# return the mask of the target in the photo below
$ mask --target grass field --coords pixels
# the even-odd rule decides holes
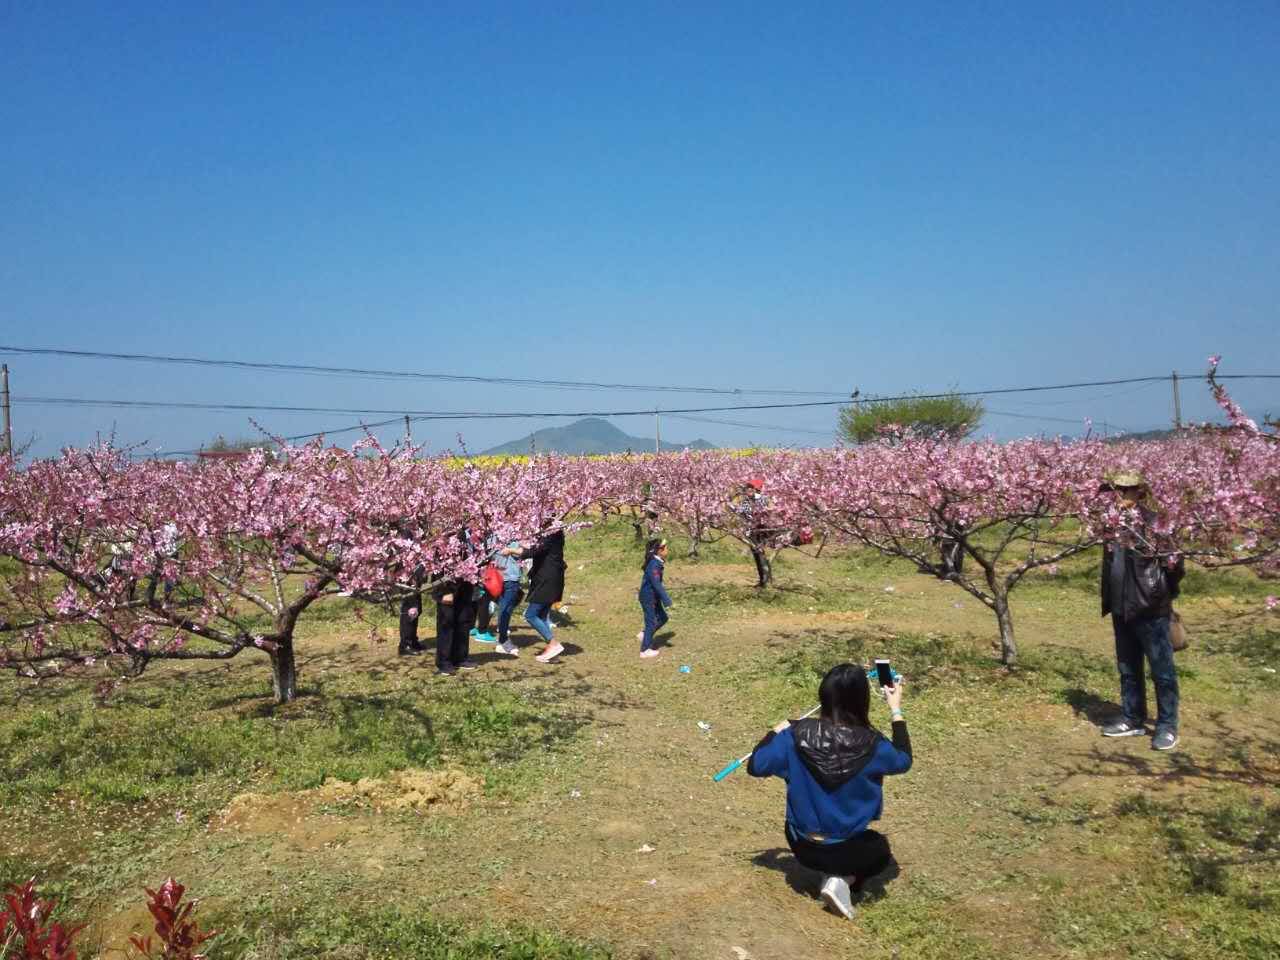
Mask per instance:
[[[1114,711],[1117,688],[1108,622],[1098,617],[1095,554],[1031,579],[1013,595],[1022,664],[1008,673],[996,661],[994,617],[958,589],[872,555],[828,550],[820,560],[784,553],[773,591],[756,592],[750,558],[721,543],[692,564],[675,541],[667,579],[676,604],[661,658],[637,659],[639,549],[621,521],[569,539],[568,614],[558,629],[570,652],[557,666],[495,657],[479,646],[480,671],[435,679],[429,658],[399,658],[340,602],[303,624],[299,642],[302,697],[276,708],[261,658],[216,665],[160,665],[101,699],[90,684],[36,686],[0,679],[0,881],[37,879],[67,919],[89,921],[81,956],[120,956],[128,933],[148,929],[140,888],[173,873],[201,900],[200,917],[221,932],[209,945],[210,958],[689,958],[962,957],[1269,958],[1280,955],[1280,620],[1261,600],[1276,589],[1243,573],[1190,573],[1180,605],[1194,644],[1178,657],[1183,705],[1181,749],[1157,755],[1145,738],[1103,741],[1096,726]],[[911,773],[887,782],[884,821],[899,867],[861,903],[852,924],[822,911],[814,898],[819,878],[795,864],[781,835],[783,784],[735,775],[715,785],[709,775],[752,745],[772,722],[813,705],[817,680],[833,662],[888,654],[909,681],[905,706],[917,758]],[[375,613],[384,637],[395,635],[389,614]],[[521,623],[516,641],[529,647],[533,634]]]

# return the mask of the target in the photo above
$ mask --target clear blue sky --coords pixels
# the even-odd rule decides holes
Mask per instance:
[[[567,379],[876,392],[1015,385],[1202,370],[1207,353],[1223,353],[1226,372],[1280,372],[1280,6],[1259,3],[989,3],[778,5],[747,11],[744,4],[305,4],[274,11],[260,5],[2,4],[0,25],[0,343]],[[252,401],[394,408],[556,410],[644,407],[694,398],[353,380],[8,356],[16,395]],[[18,439],[36,432],[41,455],[116,427],[120,439],[176,449],[250,432],[242,415],[14,406]],[[1148,428],[1169,422],[1167,386],[989,401],[997,410]],[[461,429],[474,450],[550,424],[546,420],[417,427],[416,436],[442,447]],[[814,436],[670,421],[663,438],[805,443]],[[1065,423],[990,416],[984,429],[997,436],[1076,429]],[[288,414],[264,418],[282,434],[352,423],[353,417]],[[773,411],[735,419],[826,430],[833,413]],[[1280,412],[1280,384],[1236,387],[1251,413]],[[1183,392],[1187,416],[1211,416],[1206,391],[1192,383]],[[651,420],[622,421],[624,430],[651,435]]]

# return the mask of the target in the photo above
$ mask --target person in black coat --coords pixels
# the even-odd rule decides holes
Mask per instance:
[[[431,591],[437,605],[436,621],[437,629],[436,663],[438,675],[453,675],[458,670],[474,670],[479,665],[469,657],[469,632],[476,619],[475,605],[478,588],[469,581],[455,578],[437,582]],[[470,538],[467,530],[463,529],[458,535],[464,543],[470,546]]]
[[[533,547],[518,551],[507,547],[503,552],[521,560],[530,559],[533,563],[529,578],[528,605],[524,618],[548,645],[536,658],[540,662],[550,662],[563,653],[564,646],[554,639],[549,616],[552,605],[560,601],[564,593],[566,564],[564,558],[564,534],[562,529],[547,532],[544,525],[544,533]]]
[[[415,569],[412,580],[415,590],[402,599],[400,607],[398,654],[402,656],[418,655],[427,648],[418,640],[417,628],[423,600],[421,589],[424,577],[424,569],[420,566]]]

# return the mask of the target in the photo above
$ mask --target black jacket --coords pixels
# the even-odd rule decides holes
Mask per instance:
[[[792,727],[796,750],[805,767],[821,787],[829,791],[838,788],[861,772],[875,754],[884,737],[880,732],[870,727],[840,725],[817,716],[797,721]],[[912,751],[904,721],[893,724],[893,747],[910,757]]]
[[[523,551],[518,559],[533,559],[529,580],[528,602],[538,604],[553,604],[561,600],[564,592],[566,564],[564,558],[565,535],[560,529],[540,539],[533,547]]]
[[[1125,573],[1121,595],[1117,597],[1111,595],[1110,569],[1116,544],[1104,544],[1101,572],[1101,603],[1102,615],[1113,614],[1121,621],[1170,617],[1172,610],[1172,600],[1179,595],[1179,584],[1185,573],[1185,564],[1181,556],[1174,567],[1169,568],[1164,557],[1158,556],[1154,545],[1150,542],[1144,544],[1140,543],[1126,550]],[[1141,538],[1147,539],[1146,531],[1152,528],[1156,514],[1144,507],[1139,507],[1142,518]]]

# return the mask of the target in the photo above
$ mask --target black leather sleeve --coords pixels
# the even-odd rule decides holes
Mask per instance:
[[[892,743],[894,748],[912,757],[912,747],[905,720],[900,720],[892,721]]]

